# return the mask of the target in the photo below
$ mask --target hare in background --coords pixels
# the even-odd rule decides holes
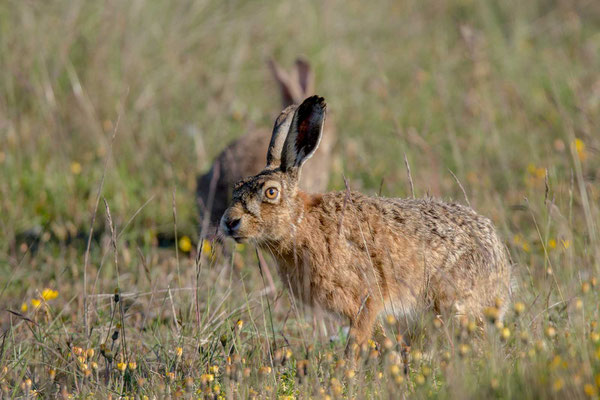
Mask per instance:
[[[239,242],[248,241],[272,253],[277,262],[279,275],[294,296],[309,304],[348,318],[350,322],[350,336],[360,345],[371,337],[378,315],[384,312],[398,314],[414,314],[425,303],[437,314],[447,316],[466,315],[480,320],[485,308],[501,304],[500,317],[509,299],[511,267],[505,248],[490,220],[463,205],[446,203],[432,198],[408,199],[373,197],[350,191],[310,194],[298,189],[304,164],[316,151],[322,140],[326,106],[323,98],[314,96],[307,99],[299,106],[289,106],[277,118],[268,150],[266,167],[257,175],[243,179],[235,185],[232,202],[221,219],[220,231]]]
[[[197,179],[197,198],[200,215],[200,220],[203,225],[203,233],[210,236],[214,234],[221,218],[230,201],[233,185],[243,177],[255,175],[264,168],[264,155],[271,137],[271,131],[267,129],[256,129],[230,143],[215,159],[209,171]],[[304,99],[314,93],[314,76],[310,64],[304,58],[298,58],[291,72],[284,71],[274,60],[269,60],[269,66],[273,76],[280,89],[283,108],[300,103]],[[331,167],[331,154],[336,136],[333,126],[329,125],[319,153],[309,162],[310,168],[300,181],[299,185],[302,189],[312,193],[326,191]]]

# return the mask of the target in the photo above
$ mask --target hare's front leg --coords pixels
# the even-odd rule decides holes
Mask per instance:
[[[372,337],[373,331],[377,316],[381,310],[379,302],[372,301],[369,297],[361,306],[353,316],[349,316],[351,325],[350,324],[349,339],[346,348],[346,355],[350,354],[354,343],[356,343],[357,349],[361,349],[364,344]]]

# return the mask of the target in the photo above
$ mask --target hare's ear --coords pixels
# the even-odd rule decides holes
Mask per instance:
[[[277,118],[275,122],[271,139],[267,153],[267,168],[272,169],[279,168],[281,163],[281,157],[283,146],[291,126],[297,106],[295,105],[291,105],[284,109]]]
[[[294,115],[288,134],[284,143],[281,155],[281,171],[287,172],[299,169],[315,152],[321,140],[323,126],[325,118],[326,106],[324,98],[317,96],[313,96],[306,99],[297,109]]]
[[[274,78],[277,82],[281,93],[283,107],[288,107],[289,105],[296,104],[305,97],[302,96],[302,89],[296,80],[277,63],[274,59],[270,58],[268,61],[269,68],[270,68]]]
[[[314,75],[312,71],[311,66],[309,62],[306,58],[302,57],[298,57],[296,60],[295,65],[297,76],[298,81],[303,92],[303,98],[313,95],[315,86],[314,81]]]

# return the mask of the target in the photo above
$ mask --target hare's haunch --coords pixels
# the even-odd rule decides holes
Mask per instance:
[[[257,175],[242,180],[235,185],[232,202],[221,219],[220,230],[237,241],[248,240],[273,253],[284,285],[305,302],[350,318],[351,334],[359,344],[370,338],[377,317],[381,312],[412,313],[425,301],[438,314],[481,317],[485,307],[508,303],[511,269],[507,253],[490,220],[478,214],[470,208],[433,199],[404,199],[373,197],[350,191],[308,195],[297,188],[303,163],[316,151],[322,136],[326,105],[322,97],[312,96],[299,105],[286,108],[276,121],[268,152],[266,168]]]

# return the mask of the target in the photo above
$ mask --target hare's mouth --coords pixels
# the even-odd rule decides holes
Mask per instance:
[[[235,243],[240,243],[244,242],[247,238],[248,237],[242,236],[232,235],[234,236],[229,236],[237,242]]]

